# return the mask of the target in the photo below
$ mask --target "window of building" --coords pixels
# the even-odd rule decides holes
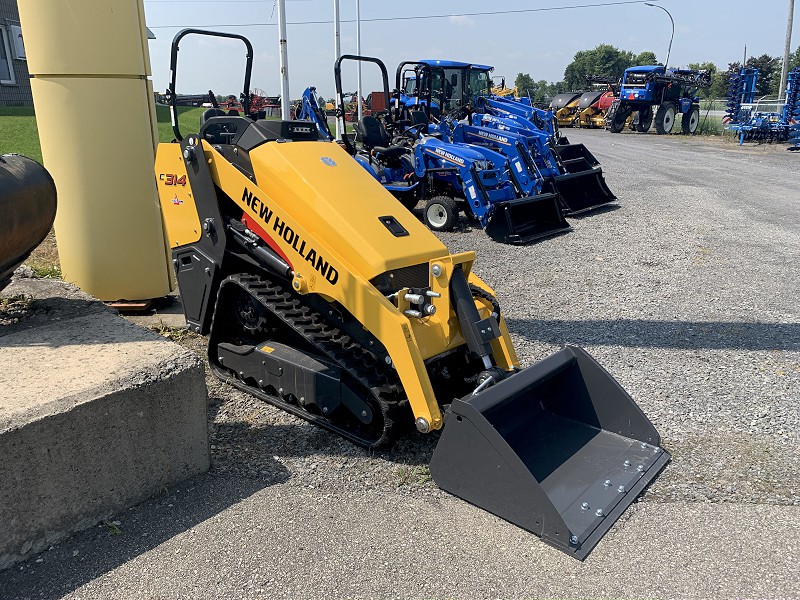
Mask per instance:
[[[11,58],[10,47],[6,27],[0,26],[0,83],[8,84],[12,84],[16,83]]]

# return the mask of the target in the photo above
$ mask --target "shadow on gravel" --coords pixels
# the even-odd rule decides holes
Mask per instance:
[[[619,210],[621,207],[615,203],[607,204],[600,205],[586,212],[573,215],[568,215],[567,218],[570,219],[581,220],[597,216],[599,216]]]
[[[274,477],[273,468],[282,467],[273,457],[303,458],[317,456],[340,457],[343,462],[354,459],[379,458],[400,466],[427,466],[440,437],[439,431],[424,435],[409,427],[391,448],[383,450],[371,450],[363,448],[317,425],[300,421],[293,423],[271,423],[253,419],[217,420],[217,413],[224,405],[224,400],[217,398],[209,398],[209,416],[212,451],[212,472],[216,474],[231,475],[257,479]]]
[[[284,467],[282,474],[279,469],[272,479],[253,480],[215,476],[204,474],[178,484],[166,493],[156,496],[114,517],[111,523],[96,525],[64,541],[33,559],[0,572],[0,596],[3,600],[20,599],[56,599],[103,575],[145,552],[207,520],[268,486],[285,481],[290,476]]]
[[[620,346],[686,349],[709,349],[772,350],[800,351],[800,323],[767,323],[667,321],[635,320],[630,319],[610,320],[545,320],[508,318],[509,330],[530,339],[554,344],[593,345],[616,345]]]

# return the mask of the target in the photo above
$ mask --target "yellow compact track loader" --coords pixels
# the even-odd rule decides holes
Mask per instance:
[[[520,368],[501,310],[492,290],[474,273],[475,252],[451,254],[441,242],[336,143],[320,140],[315,126],[304,121],[255,121],[246,117],[205,115],[198,132],[183,136],[178,128],[174,94],[179,40],[191,32],[239,39],[248,47],[243,102],[247,110],[252,47],[241,35],[183,30],[173,40],[170,97],[176,141],[158,146],[155,171],[177,278],[190,329],[209,336],[208,357],[214,375],[270,403],[369,448],[385,447],[413,423],[425,435],[444,428],[430,464],[433,480],[444,489],[538,535],[561,550],[582,560],[669,459],[654,427],[618,383],[583,350],[569,346],[525,370]]]

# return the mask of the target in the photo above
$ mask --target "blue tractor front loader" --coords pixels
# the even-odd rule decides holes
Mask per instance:
[[[550,190],[557,195],[564,214],[573,215],[588,211],[617,200],[605,182],[599,162],[583,144],[569,144],[567,139],[560,134],[552,111],[540,109],[532,105],[529,98],[516,99],[491,95],[491,66],[439,60],[419,61],[428,67],[428,71],[420,73],[433,94],[433,100],[442,107],[443,114],[456,116],[456,122],[466,117],[470,122],[454,128],[455,140],[486,145],[514,160],[519,148],[523,149],[524,161],[518,161],[515,175],[521,175],[522,165],[531,164],[525,177],[538,182],[533,184],[537,189]],[[501,137],[513,134],[524,139],[520,146],[509,146],[493,141],[491,131],[467,130],[467,124],[487,130],[495,130],[495,135]]]
[[[427,134],[427,121],[414,124],[409,120],[395,120],[387,109],[383,114],[364,116],[355,126],[355,139],[344,134],[342,142],[347,151],[409,209],[421,201],[425,202],[422,219],[431,230],[441,231],[455,228],[460,210],[472,218],[496,241],[514,244],[524,244],[571,229],[561,213],[557,197],[553,194],[526,195],[508,176],[509,166],[506,157],[485,147],[445,142]],[[390,96],[386,67],[379,59],[352,55],[344,55],[336,61],[334,72],[338,102],[341,107],[341,65],[345,60],[375,63],[381,70],[388,107]],[[428,103],[419,105],[430,113],[429,95]]]

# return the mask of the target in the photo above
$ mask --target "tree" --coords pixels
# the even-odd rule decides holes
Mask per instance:
[[[653,52],[649,51],[643,51],[634,58],[634,65],[630,66],[651,65],[659,65],[662,64],[658,62],[656,56]]]
[[[530,75],[525,73],[519,72],[515,79],[515,85],[519,94],[522,96],[534,95],[537,87],[536,83]]]
[[[591,50],[584,50],[576,53],[573,60],[566,68],[564,74],[564,82],[567,89],[577,90],[586,88],[586,77],[592,75],[608,77],[616,79],[621,77],[626,68],[640,64],[657,64],[655,54],[647,50],[635,56],[631,51],[625,51],[608,44],[602,44]]]
[[[764,54],[759,57],[750,57],[745,64],[746,67],[753,67],[759,69],[756,85],[756,97],[771,95],[777,95],[779,88],[782,59]]]
[[[789,59],[789,69],[800,67],[800,46],[794,51],[794,52],[790,54]]]

